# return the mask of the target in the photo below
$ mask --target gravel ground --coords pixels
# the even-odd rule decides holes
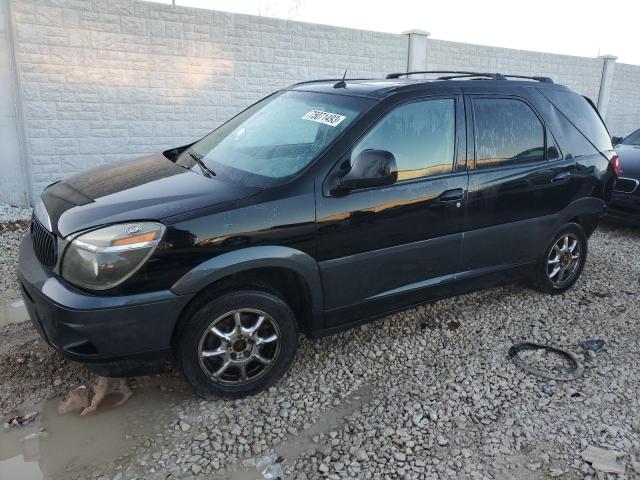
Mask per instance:
[[[66,360],[42,341],[29,322],[0,326],[0,413],[11,413],[28,405],[34,405],[47,398],[66,391],[86,381],[88,377],[86,370],[82,367]],[[0,207],[0,307],[21,298],[16,275],[18,249],[21,241],[29,226],[30,210],[11,207]]]
[[[20,294],[15,274],[17,265],[17,252],[21,241],[28,227],[31,214],[31,210],[4,206],[0,206],[0,302],[19,298]]]
[[[173,414],[158,420],[161,432],[140,436],[127,454],[73,475],[80,478],[125,479],[210,478],[259,479],[254,461],[271,452],[283,457],[284,478],[387,478],[536,479],[541,478],[596,479],[594,469],[580,457],[587,444],[620,451],[627,474],[618,478],[635,478],[633,459],[640,456],[640,372],[636,367],[640,352],[640,283],[640,231],[605,225],[592,236],[587,266],[574,289],[561,296],[546,296],[518,284],[466,295],[405,311],[339,335],[312,342],[303,338],[293,370],[273,388],[250,398],[233,401],[205,401],[192,397],[173,406]],[[0,335],[10,338],[10,347],[0,348],[0,403],[4,408],[19,407],[27,391],[29,399],[51,396],[85,379],[84,371],[44,349],[20,362],[25,351],[34,349],[36,335],[27,324],[9,326]],[[559,346],[584,357],[580,344],[586,339],[604,339],[607,345],[593,358],[584,360],[585,372],[579,380],[564,382],[549,381],[518,370],[506,355],[513,343],[528,341]],[[15,231],[0,233],[1,248],[10,256]],[[553,359],[538,355],[539,364],[549,366]]]

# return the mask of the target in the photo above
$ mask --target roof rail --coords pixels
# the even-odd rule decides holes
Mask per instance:
[[[507,80],[503,76],[490,74],[485,75],[473,74],[461,74],[457,75],[450,75],[437,77],[437,80],[448,80],[460,78],[469,78],[477,80],[488,79]]]
[[[399,73],[391,73],[386,76],[386,79],[396,79],[402,76],[416,74],[454,74],[452,75],[438,77],[439,80],[448,80],[458,78],[483,77],[498,80],[506,80],[510,78],[529,79],[544,83],[554,83],[552,79],[548,77],[538,76],[533,76],[515,75],[496,73],[461,71],[409,71],[411,72]]]
[[[554,82],[551,78],[547,77],[539,76],[533,76],[513,75],[505,74],[504,77],[511,78],[528,79],[533,80],[544,83],[548,83],[553,84]]]
[[[414,74],[456,74],[461,76],[476,77],[485,77],[499,80],[505,79],[504,76],[498,73],[485,73],[481,72],[461,71],[430,71],[427,70],[423,71],[412,71],[401,73],[391,73],[386,76],[386,79],[396,79],[402,76],[406,76]],[[456,78],[454,76],[450,78]]]
[[[371,78],[326,78],[322,79],[309,80],[298,82],[292,85],[300,85],[312,83],[325,82],[330,82],[349,81],[372,80]]]

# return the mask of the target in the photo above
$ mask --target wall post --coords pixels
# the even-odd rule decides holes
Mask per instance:
[[[407,71],[422,71],[427,69],[427,43],[430,33],[423,30],[415,29],[403,32],[403,34],[408,36],[408,48]],[[413,75],[412,78],[423,78],[425,75]]]
[[[0,204],[7,204],[24,207],[30,206],[32,194],[32,184],[25,152],[22,125],[21,108],[16,67],[10,0],[0,0],[0,143],[1,147],[0,164]]]
[[[613,55],[601,55],[597,58],[603,59],[603,67],[597,104],[598,109],[603,119],[607,120],[607,112],[610,99],[616,61],[617,57]]]

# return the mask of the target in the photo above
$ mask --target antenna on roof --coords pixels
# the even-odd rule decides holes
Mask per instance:
[[[333,88],[345,88],[346,86],[345,77],[346,79],[347,69],[345,69],[345,71],[341,80],[333,85]]]

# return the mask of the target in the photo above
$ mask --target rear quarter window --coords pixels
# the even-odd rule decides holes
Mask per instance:
[[[540,89],[540,91],[599,151],[605,151],[613,149],[610,136],[603,122],[593,106],[582,96],[573,92],[548,89]]]

